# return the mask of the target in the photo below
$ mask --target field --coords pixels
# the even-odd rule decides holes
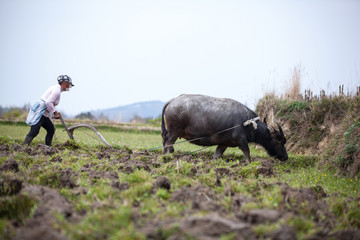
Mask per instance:
[[[0,122],[0,239],[7,239],[360,239],[360,184],[357,178],[349,178],[319,164],[321,158],[316,155],[296,155],[289,152],[289,161],[283,162],[271,158],[258,146],[251,145],[252,163],[245,165],[241,151],[235,148],[227,150],[222,159],[212,161],[213,147],[205,149],[188,143],[175,144],[175,154],[162,155],[160,129],[137,126],[130,128],[106,125],[96,127],[113,148],[107,148],[97,140],[92,132],[75,130],[75,141],[70,141],[60,124],[56,124],[56,135],[51,149],[43,144],[45,133],[44,129],[29,147],[20,145],[30,128],[22,123]]]

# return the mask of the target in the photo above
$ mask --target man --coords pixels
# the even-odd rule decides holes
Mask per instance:
[[[60,119],[60,113],[56,111],[55,106],[59,105],[60,99],[60,95],[62,91],[67,91],[74,86],[70,77],[66,75],[61,75],[57,78],[58,84],[53,86],[46,90],[46,91],[38,101],[31,106],[26,122],[27,124],[31,126],[30,132],[27,135],[23,144],[29,145],[33,139],[37,136],[39,132],[41,127],[45,128],[47,132],[45,140],[45,145],[51,146],[54,133],[55,133],[55,129],[53,124],[49,117],[52,116],[56,119]]]

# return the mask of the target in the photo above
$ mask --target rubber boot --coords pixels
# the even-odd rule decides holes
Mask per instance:
[[[32,138],[28,136],[26,136],[25,141],[24,140],[23,145],[30,145],[30,144],[33,139],[34,138]]]

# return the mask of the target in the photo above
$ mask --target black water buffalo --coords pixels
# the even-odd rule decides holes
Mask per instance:
[[[248,145],[250,141],[261,145],[265,148],[269,155],[277,158],[282,161],[288,160],[288,156],[285,147],[286,139],[280,126],[276,121],[278,130],[272,127],[268,127],[266,120],[263,122],[259,121],[259,117],[251,110],[244,105],[234,100],[225,98],[218,98],[202,95],[196,95],[184,94],[167,102],[163,108],[162,115],[162,133],[164,153],[170,153],[174,152],[173,145],[178,138],[183,138],[197,145],[206,146],[218,145],[213,157],[215,159],[221,157],[227,147],[239,147],[244,154],[247,164],[250,160],[250,151]]]

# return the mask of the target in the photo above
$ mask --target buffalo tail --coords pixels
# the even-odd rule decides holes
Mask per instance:
[[[164,105],[162,112],[161,130],[162,131],[161,133],[163,140],[165,140],[168,133],[168,132],[165,126],[164,115],[165,110],[167,106],[170,102],[170,101]]]

